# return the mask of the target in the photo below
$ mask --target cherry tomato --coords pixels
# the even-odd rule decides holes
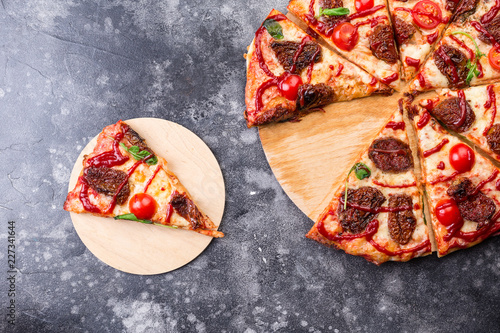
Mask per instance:
[[[496,47],[491,47],[493,48],[489,51],[488,58],[489,62],[493,68],[500,71],[500,49]]]
[[[458,207],[454,199],[443,199],[438,202],[435,209],[435,213],[438,220],[441,224],[448,227],[451,226],[457,226],[463,224],[463,220]]]
[[[355,0],[355,8],[357,12],[358,12],[370,9],[374,6],[374,0]]]
[[[298,91],[299,86],[303,83],[301,78],[299,75],[291,74],[285,72],[279,79],[278,84],[278,88],[282,95],[286,98],[294,101],[297,99]]]
[[[147,220],[153,217],[156,210],[157,204],[153,197],[145,193],[136,193],[131,199],[129,203],[129,208],[131,213],[132,213],[139,219]]]
[[[422,0],[415,5],[411,13],[414,21],[418,26],[424,29],[432,29],[438,26],[442,21],[442,14],[441,10],[438,5],[433,2],[429,0]]]
[[[459,143],[451,148],[449,155],[449,161],[452,167],[456,170],[461,173],[466,172],[471,170],[474,165],[475,161],[475,154],[473,150],[468,146],[462,143]]]
[[[359,35],[356,27],[349,22],[345,22],[340,24],[335,27],[333,32],[332,39],[336,46],[345,51],[349,51],[353,49],[356,45],[359,39]]]

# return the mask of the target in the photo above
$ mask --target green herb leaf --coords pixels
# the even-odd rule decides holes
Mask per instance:
[[[350,14],[350,10],[349,9],[344,7],[332,8],[323,9],[321,6],[319,9],[319,16],[327,15],[328,16],[341,16]]]
[[[357,178],[360,180],[370,177],[371,173],[371,171],[366,164],[359,162],[358,162],[351,168],[346,178],[345,190],[344,207],[344,211],[347,207],[348,181],[350,174],[354,171]]]
[[[474,43],[475,49],[475,60],[473,64],[470,60],[467,61],[467,65],[466,66],[469,70],[468,74],[466,78],[466,82],[468,85],[474,76],[478,76],[481,72],[477,69],[477,65],[481,57],[485,57],[486,55],[480,51],[480,50],[476,42],[472,36],[468,33],[460,31],[454,31],[456,32],[452,32],[452,35],[460,34],[465,36],[470,39]]]
[[[140,151],[142,150],[137,146],[131,146],[129,149],[124,143],[120,142],[121,147],[132,155],[134,159],[139,160],[141,160],[152,154],[149,151],[145,150]],[[156,165],[158,161],[157,156],[153,155],[154,156],[145,161],[148,165]]]
[[[271,36],[275,39],[279,40],[284,38],[282,28],[280,24],[276,21],[273,19],[266,19],[263,23],[263,25]]]
[[[130,220],[140,222],[146,224],[153,224],[153,222],[149,220],[145,220],[139,219],[132,213],[128,213],[130,214],[126,214],[115,216],[114,219],[117,220]]]

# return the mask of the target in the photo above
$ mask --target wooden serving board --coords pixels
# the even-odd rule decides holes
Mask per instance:
[[[119,270],[129,273],[147,275],[164,273],[178,268],[188,263],[200,255],[213,238],[191,231],[174,229],[130,221],[99,217],[88,214],[71,213],[73,224],[81,240],[92,253],[103,262]],[[173,171],[192,196],[199,208],[208,215],[217,226],[221,223],[225,202],[225,190],[223,176],[217,160],[203,141],[193,133],[180,125],[163,119],[147,118],[138,118],[125,121],[148,142],[147,143],[157,154],[168,161],[168,168]],[[70,179],[69,190],[73,189],[82,169],[83,156],[91,152],[96,143],[97,135],[83,150],[75,164]]]
[[[347,177],[347,172],[358,156],[378,133],[383,125],[388,121],[390,116],[398,109],[398,101],[403,95],[399,93],[391,96],[376,96],[345,102],[332,104],[325,108],[325,112],[316,112],[308,115],[297,123],[290,122],[270,125],[259,128],[260,139],[268,161],[276,178],[292,201],[310,218],[315,221],[331,199],[334,188]]]

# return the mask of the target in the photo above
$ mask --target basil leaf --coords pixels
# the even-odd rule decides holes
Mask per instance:
[[[332,8],[324,9],[320,7],[319,10],[319,16],[325,15],[330,16],[341,16],[350,14],[350,10],[349,9],[344,7]]]
[[[140,151],[142,150],[137,146],[132,146],[129,148],[124,144],[120,141],[120,146],[125,150],[130,153],[135,160],[141,160],[152,154],[149,151],[145,150]],[[152,157],[145,161],[148,165],[156,165],[158,161],[157,157],[154,154]]]
[[[149,220],[145,220],[139,219],[132,213],[128,213],[130,214],[126,214],[115,216],[114,219],[117,220],[130,220],[140,222],[146,224],[153,224],[153,222]]]
[[[276,21],[273,19],[266,19],[263,23],[263,25],[271,36],[275,39],[279,40],[284,38],[282,28],[280,24]]]
[[[371,173],[370,169],[364,164],[362,163],[357,163],[355,166],[355,173],[356,177],[360,180],[370,177]]]
[[[370,177],[371,173],[371,171],[366,164],[359,162],[358,162],[351,168],[346,178],[345,188],[344,205],[344,210],[346,210],[347,206],[348,183],[348,179],[352,171],[356,171],[355,172],[356,177],[360,180]]]

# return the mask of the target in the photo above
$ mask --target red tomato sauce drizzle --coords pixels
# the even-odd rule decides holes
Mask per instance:
[[[420,117],[418,122],[417,123],[417,128],[420,129],[421,129],[427,125],[430,120],[431,117],[429,112],[425,111],[424,111]]]
[[[482,24],[484,24],[488,23],[494,19],[498,13],[500,9],[500,2],[499,0],[495,0],[495,5],[491,7],[489,11],[482,16],[480,20]]]
[[[471,49],[463,42],[455,36],[453,35],[448,36],[455,42],[458,44],[469,53],[470,60],[472,63],[475,59],[475,52]],[[477,66],[477,71],[478,69],[479,73],[477,76],[478,78],[482,78],[484,75],[482,67],[480,62],[478,61],[476,62]]]
[[[413,67],[417,69],[420,65],[420,61],[419,59],[415,59],[410,57],[405,57],[405,62],[408,66]]]
[[[445,169],[445,165],[443,161],[440,161],[436,167],[436,168],[440,170],[444,170]]]
[[[169,203],[167,203],[166,206],[166,213],[165,224],[170,224],[170,220],[173,212],[173,206]]]
[[[146,193],[149,186],[161,168],[161,167],[162,166],[158,165],[153,174],[148,180],[145,185],[143,192]]]
[[[422,153],[424,158],[428,157],[435,153],[439,152],[449,141],[447,138],[445,138],[435,147],[425,151]]]
[[[416,186],[416,182],[413,182],[409,184],[393,185],[385,184],[378,181],[374,179],[373,178],[372,183],[378,186],[390,188],[405,188],[414,187]]]
[[[84,177],[79,177],[79,181],[81,182],[81,187],[79,195],[79,198],[85,210],[86,211],[92,213],[101,213],[100,209],[96,206],[91,203],[88,195],[89,187],[89,186]]]
[[[429,44],[433,44],[437,39],[439,34],[438,35],[438,31],[435,31],[434,33],[427,35],[427,41]]]
[[[389,85],[391,83],[395,81],[399,78],[399,74],[397,73],[395,73],[387,77],[381,79],[380,81],[385,84]]]
[[[374,77],[373,77],[369,84],[373,86],[377,84],[378,80]]]
[[[457,94],[458,94],[459,99],[459,103],[461,111],[460,117],[457,122],[455,122],[452,124],[456,126],[457,127],[458,127],[462,126],[466,119],[466,99],[463,90],[458,90]]]
[[[335,77],[338,77],[341,73],[344,67],[342,63],[340,63],[336,74],[335,73]]]
[[[496,97],[495,93],[493,89],[494,85],[488,85],[487,88],[488,99],[485,103],[484,106],[486,110],[493,106],[492,111],[492,117],[490,123],[485,129],[483,133],[483,135],[487,135],[492,126],[493,126],[496,115],[497,110],[496,105]]]
[[[461,173],[457,171],[456,171],[449,176],[441,178],[438,178],[429,182],[430,185],[434,185],[438,183],[448,181],[452,179]]]
[[[494,46],[494,47],[498,47],[499,45],[496,41],[494,37],[485,29],[482,26],[479,22],[475,21],[471,21],[470,24],[472,26],[479,32],[486,36]]]
[[[391,121],[386,124],[385,128],[390,128],[394,130],[404,130],[405,128],[405,123],[403,122],[395,122]]]
[[[421,74],[423,73],[418,73],[417,78],[419,82],[421,88],[424,88],[426,85],[425,77]]]

